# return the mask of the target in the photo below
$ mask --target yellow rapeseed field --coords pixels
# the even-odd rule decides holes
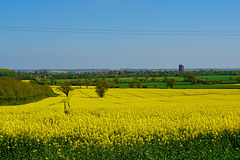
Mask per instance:
[[[85,148],[90,154],[91,149],[89,146],[93,144],[97,147],[107,150],[114,149],[111,147],[121,147],[147,143],[153,141],[162,144],[169,143],[169,139],[174,140],[184,140],[202,135],[211,133],[213,137],[225,130],[234,131],[240,129],[240,90],[216,89],[118,89],[109,89],[104,98],[98,98],[94,88],[86,89],[75,88],[70,94],[69,98],[59,92],[60,96],[48,98],[41,101],[19,106],[0,106],[0,135],[17,138],[21,135],[26,135],[36,140],[49,145],[59,145],[58,143],[50,144],[50,141],[59,137],[70,144],[70,150],[73,151],[80,146]],[[69,99],[69,106],[67,106],[67,112],[64,112],[64,103]],[[67,137],[78,137],[75,139]]]

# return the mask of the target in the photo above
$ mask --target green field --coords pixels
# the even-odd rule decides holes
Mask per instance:
[[[230,79],[231,76],[233,80],[237,77],[239,76],[235,76],[221,75],[211,75],[209,76],[195,76],[199,79],[202,79],[215,80],[229,81],[233,81],[231,80]]]
[[[122,80],[121,81],[121,82],[126,83],[132,82],[134,77],[122,77],[118,79]],[[66,82],[78,80],[76,79],[59,79],[56,81],[61,82],[63,82],[68,81]],[[177,82],[178,81],[182,81],[185,79],[182,77],[167,77],[170,78],[175,78]],[[154,77],[158,80],[156,81],[163,81],[164,77]],[[113,81],[114,78],[105,78],[105,80]],[[140,79],[144,79],[144,80],[147,78],[143,77],[138,77]],[[148,81],[152,80],[151,79],[151,78],[152,77],[148,78]],[[84,81],[84,79],[80,79],[83,81]],[[93,79],[94,81],[94,78]]]
[[[192,82],[185,82],[183,77],[167,77],[170,78],[174,78],[176,81],[174,88],[179,89],[224,89],[240,89],[240,85],[236,85],[236,83],[235,78],[239,76],[218,75],[213,75],[215,76],[210,75],[212,76],[197,76],[197,79],[214,80],[221,80],[221,83],[223,84],[213,84],[209,85],[199,84],[192,84]],[[144,77],[138,77],[140,81],[141,85],[147,85],[147,88],[163,88],[161,89],[167,88],[165,82],[163,82],[164,78],[165,77],[154,77],[158,80],[155,82],[151,82],[151,78],[153,77],[149,77],[146,81],[146,78]],[[121,77],[123,78],[118,78],[120,79],[120,83],[116,84],[117,87],[122,88],[129,88],[128,86],[130,82],[133,82],[133,78],[135,77]],[[58,79],[57,82],[63,82],[67,81],[68,82],[75,81],[78,79]],[[115,79],[113,78],[105,78],[105,80],[113,81]],[[136,84],[133,88],[137,88]],[[85,79],[81,79],[83,83],[84,80]]]

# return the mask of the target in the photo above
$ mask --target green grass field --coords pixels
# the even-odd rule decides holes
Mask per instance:
[[[235,76],[221,75],[211,75],[209,76],[195,76],[199,79],[202,79],[215,80],[230,81],[234,81],[235,78],[239,76]],[[231,76],[233,80],[230,79]]]
[[[240,85],[235,85],[236,83],[235,78],[239,76],[235,76],[219,75],[220,76],[214,75],[215,76],[210,75],[212,76],[197,76],[197,79],[216,80],[221,80],[222,82],[222,84],[207,85],[197,84],[193,84],[190,82],[184,82],[184,78],[182,77],[167,77],[170,78],[174,78],[176,81],[174,88],[179,89],[223,89],[240,89]],[[151,82],[151,77],[147,79],[147,81],[144,80],[147,78],[143,77],[139,77],[142,86],[143,85],[147,85],[147,88],[162,88],[162,89],[166,88],[166,84],[167,83],[163,82],[164,77],[156,77],[157,81],[158,82]],[[121,83],[115,84],[120,88],[129,88],[128,86],[130,82],[132,82],[134,77],[122,77],[124,78],[120,78]],[[56,81],[61,82],[67,81],[68,82],[75,81],[78,79],[59,79]],[[105,78],[105,80],[113,81],[115,79],[113,78]],[[133,88],[137,88],[136,84]],[[84,81],[84,79],[82,79],[80,80]]]
[[[120,78],[121,82],[123,83],[127,83],[132,82],[134,77],[122,77],[124,78]],[[78,79],[60,79],[56,80],[59,82],[63,82],[67,81],[67,82],[71,81],[75,81]],[[175,78],[176,81],[182,81],[185,79],[182,77],[167,77],[170,78]],[[154,77],[158,80],[156,81],[163,81],[164,77]],[[105,80],[113,81],[114,78],[105,78]],[[143,77],[138,77],[140,79],[144,79],[144,80],[147,78]],[[148,78],[148,81],[152,80],[151,79],[151,78],[152,77]],[[84,81],[84,79],[80,79],[83,81]]]

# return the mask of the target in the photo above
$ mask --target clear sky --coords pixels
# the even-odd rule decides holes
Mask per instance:
[[[186,68],[240,68],[240,0],[0,0],[0,63],[0,68],[17,69],[67,69],[106,68],[110,69],[131,68],[153,68],[158,69],[163,68],[177,68],[179,64],[184,63]],[[211,35],[187,35],[127,34],[106,34],[92,33],[48,32],[5,30],[1,30],[5,27],[29,27],[52,28],[87,29],[126,30],[147,30],[170,31],[236,31],[233,36]]]

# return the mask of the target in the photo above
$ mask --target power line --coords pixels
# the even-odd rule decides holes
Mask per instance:
[[[153,35],[172,36],[176,35],[183,36],[231,36],[240,36],[240,31],[192,31],[168,30],[131,30],[103,29],[86,29],[66,28],[55,28],[35,27],[18,27],[4,26],[0,26],[0,30],[7,31],[18,31],[37,32],[46,32],[65,33],[75,33],[94,34],[115,34],[134,35]]]
[[[236,32],[240,33],[240,31],[225,31],[221,30],[217,31],[209,30],[205,31],[203,30],[199,31],[201,30],[191,30],[193,31],[187,30],[141,30],[125,29],[93,29],[79,28],[81,29],[77,28],[57,28],[41,27],[20,27],[4,26],[0,26],[0,28],[1,28],[5,29],[3,28],[16,29],[32,29],[49,30],[70,30],[87,31],[103,31],[112,32],[116,31],[123,32],[209,32],[224,33],[222,32],[229,33],[236,33]]]

